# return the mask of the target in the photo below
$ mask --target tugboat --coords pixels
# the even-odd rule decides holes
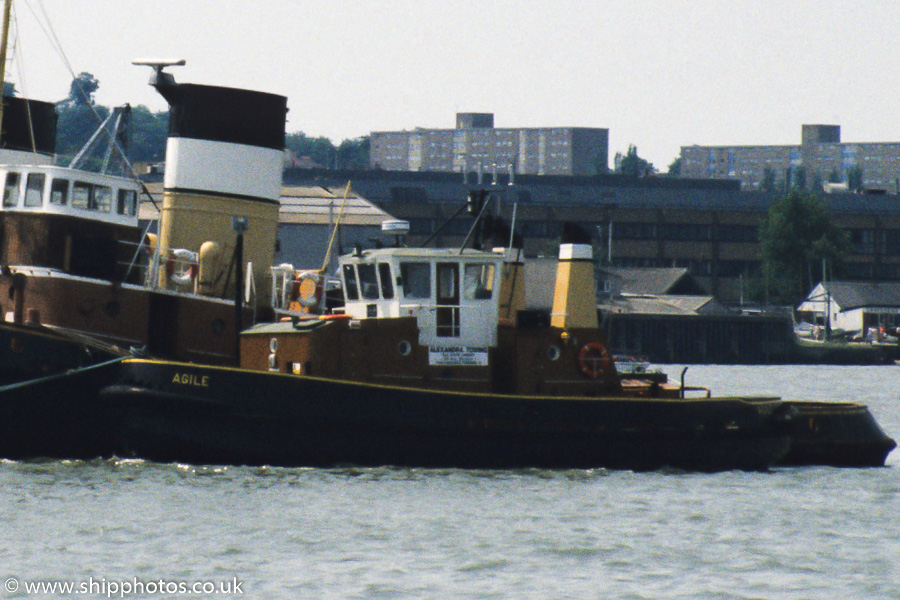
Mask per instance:
[[[138,223],[139,181],[51,165],[55,136],[54,105],[6,97],[5,148],[0,151],[0,180],[4,185],[4,199],[0,208],[0,307],[5,318],[0,333],[0,381],[9,385],[0,389],[0,457],[89,458],[115,452],[96,405],[96,395],[116,363],[103,362],[124,356],[143,355],[209,364],[236,365],[239,333],[244,324],[273,317],[268,302],[268,267],[274,260],[286,112],[286,97],[218,86],[179,85],[163,68],[181,61],[156,61],[152,82],[171,105],[164,194],[158,235],[142,231]],[[63,400],[54,392],[64,388],[67,380],[78,390]],[[97,377],[68,371],[102,363],[105,368],[88,370]],[[258,292],[248,303],[235,300],[246,288]],[[232,229],[232,216],[239,216],[240,233]],[[14,143],[20,129],[28,145]],[[80,427],[70,427],[76,414]]]
[[[242,324],[272,316],[268,305],[268,267],[274,260],[286,103],[285,97],[228,88],[178,84],[161,68],[177,61],[161,61],[152,82],[171,103],[165,186],[159,234],[143,232],[139,226],[137,204],[142,185],[135,180],[49,165],[56,125],[52,104],[31,102],[47,111],[30,110],[31,117],[45,115],[49,151],[45,164],[6,161],[0,168],[5,194],[0,215],[0,299],[9,298],[15,310],[6,312],[5,336],[20,342],[3,347],[4,380],[25,379],[36,373],[49,374],[80,366],[81,356],[23,372],[15,355],[40,355],[51,340],[48,329],[81,343],[81,348],[106,347],[125,355],[132,347],[153,356],[213,364],[236,364],[237,334]],[[250,273],[248,286],[258,291],[254,305],[235,311],[234,294],[250,263],[266,267]],[[248,226],[240,259],[236,253],[237,237],[231,226],[232,215],[241,215]],[[26,113],[20,109],[7,120],[12,125]],[[42,325],[41,335],[29,335]],[[18,99],[6,98],[14,106]]]
[[[518,250],[396,248],[361,249],[340,259],[344,309],[253,326],[241,334],[241,369],[221,368],[158,360],[128,359],[122,362],[119,381],[100,392],[103,409],[111,418],[121,455],[164,461],[321,466],[347,464],[482,468],[546,467],[650,470],[668,467],[689,470],[766,469],[787,453],[790,443],[786,405],[776,398],[687,398],[679,386],[657,384],[643,388],[622,387],[597,318],[590,246],[574,238],[561,244],[553,311],[549,323],[540,323],[523,310],[524,289]]]
[[[776,398],[686,397],[688,389],[661,379],[620,378],[597,322],[590,241],[574,228],[566,232],[560,251],[553,307],[548,320],[525,310],[521,254],[511,241],[497,249],[361,248],[339,260],[343,307],[324,314],[299,313],[263,304],[279,290],[298,292],[304,278],[315,289],[300,302],[307,309],[322,299],[317,273],[301,277],[273,264],[286,101],[283,97],[236,89],[178,84],[161,68],[173,63],[161,60],[151,81],[172,106],[164,196],[159,237],[144,236],[132,225],[134,243],[153,250],[141,283],[108,252],[87,250],[109,248],[119,233],[84,237],[86,217],[104,228],[132,215],[114,187],[78,174],[45,169],[44,184],[29,186],[34,169],[6,169],[11,200],[3,219],[39,218],[59,228],[63,247],[11,263],[7,257],[22,246],[4,229],[6,275],[0,286],[15,301],[19,333],[29,333],[25,321],[49,323],[73,340],[77,334],[108,344],[141,346],[155,359],[124,358],[0,389],[0,456],[20,458],[40,456],[79,458],[116,455],[179,462],[327,466],[345,464],[488,468],[516,467],[719,470],[764,470],[783,461],[799,438],[809,442],[806,461],[824,460],[823,445],[839,451],[847,436],[820,435],[829,429],[797,423],[798,406]],[[258,292],[255,309],[288,319],[251,325],[241,280],[245,272]],[[871,419],[866,433],[881,446],[881,463],[893,444]],[[474,189],[469,196],[479,224],[489,192]],[[65,182],[65,202],[53,203],[56,179]],[[246,270],[250,262],[265,269]]]

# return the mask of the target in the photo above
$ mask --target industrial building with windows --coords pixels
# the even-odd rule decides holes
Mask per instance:
[[[681,175],[688,178],[705,179],[738,179],[743,190],[784,191],[792,186],[810,189],[819,189],[827,183],[841,183],[852,189],[895,194],[900,193],[900,142],[870,143],[842,143],[840,125],[804,124],[801,130],[801,143],[797,145],[747,146],[686,146],[681,148]]]
[[[511,168],[517,173],[545,175],[592,175],[606,172],[608,161],[608,129],[573,127],[523,128],[495,128],[493,113],[457,113],[456,129],[432,129],[418,128],[413,131],[371,132],[370,165],[373,169],[393,171],[410,171],[455,172],[483,170],[487,172],[498,169],[505,172]]]
[[[616,175],[579,177],[516,175],[515,185],[509,186],[507,175],[498,174],[497,208],[509,222],[515,206],[516,229],[524,238],[526,255],[554,256],[563,221],[580,222],[592,234],[600,265],[618,267],[685,267],[711,294],[726,303],[739,303],[746,282],[761,275],[759,224],[780,194],[741,191],[737,181],[717,180],[690,180],[660,177],[634,179]],[[293,170],[285,173],[286,181],[298,186],[308,181],[339,190],[350,179],[355,192],[393,216],[410,221],[409,242],[414,245],[431,238],[437,246],[459,245],[468,234],[472,218],[460,218],[443,227],[446,220],[457,212],[474,180],[470,174],[468,186],[460,174],[363,171],[323,171]],[[900,205],[893,196],[841,193],[829,196],[829,206],[837,221],[849,234],[853,250],[846,264],[846,275],[857,281],[900,281]]]

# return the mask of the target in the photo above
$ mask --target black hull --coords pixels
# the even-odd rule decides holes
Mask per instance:
[[[7,385],[36,379],[104,362],[116,358],[116,353],[111,349],[102,348],[99,344],[65,335],[38,325],[18,325],[11,323],[0,323],[0,347],[4,350],[0,354],[0,385]]]
[[[778,466],[797,466],[826,465],[840,467],[870,467],[883,466],[888,455],[896,446],[896,442],[884,433],[866,406],[852,403],[792,402],[784,402],[792,411],[790,430],[792,440],[790,450],[779,462]]]
[[[787,452],[790,439],[778,414],[782,403],[771,399],[702,399],[674,400],[610,398],[567,399],[447,393],[353,383],[305,377],[157,361],[126,360],[122,365],[122,379],[101,392],[101,404],[113,422],[118,455],[170,462],[296,466],[379,465],[505,469],[523,467],[653,470],[668,467],[694,471],[765,470]]]
[[[53,458],[58,459],[88,459],[112,456],[115,451],[109,425],[97,407],[97,400],[100,389],[112,383],[119,374],[118,368],[121,358],[73,371],[0,387],[0,457],[11,459]]]

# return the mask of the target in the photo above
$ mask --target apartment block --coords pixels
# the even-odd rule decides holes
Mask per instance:
[[[482,170],[488,172],[495,169],[505,172],[511,167],[516,173],[546,175],[593,175],[606,172],[608,163],[608,129],[571,127],[531,128],[495,128],[493,113],[457,113],[455,129],[430,129],[418,128],[414,131],[371,132],[370,166],[375,169],[394,171],[458,172]]]
[[[782,191],[794,186],[809,189],[831,182],[845,184],[855,189],[895,194],[900,193],[900,142],[864,143],[842,143],[840,125],[804,124],[801,130],[801,141],[800,145],[744,146],[686,146],[681,148],[682,177],[702,179],[738,179],[743,190]]]

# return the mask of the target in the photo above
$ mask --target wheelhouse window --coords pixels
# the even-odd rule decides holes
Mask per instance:
[[[391,271],[389,263],[378,263],[378,273],[380,281],[382,298],[387,299],[393,299],[394,295],[393,290],[393,283],[391,277]]]
[[[344,284],[345,295],[347,300],[359,300],[359,295],[356,277],[356,273],[353,265],[347,264],[343,266]]]
[[[73,183],[72,190],[72,198],[71,205],[76,208],[85,209],[89,208],[91,193],[91,185],[84,182],[77,181]]]
[[[431,297],[431,286],[430,267],[429,263],[408,262],[410,263],[401,263],[400,268],[401,278],[403,287],[404,297],[410,299],[426,299]]]
[[[50,203],[63,206],[67,204],[69,188],[69,181],[64,179],[53,179],[51,183],[51,190]]]
[[[76,208],[86,209],[109,213],[112,206],[112,191],[110,187],[98,185],[80,181],[73,182],[72,193],[72,200],[71,205]]]
[[[24,203],[25,207],[38,207],[42,206],[43,200],[43,193],[45,181],[45,174],[41,173],[29,173],[27,179]]]
[[[8,172],[6,178],[4,187],[3,206],[6,207],[14,207],[18,204],[20,177],[20,174],[16,172]]]
[[[117,213],[121,215],[132,216],[136,215],[136,194],[135,190],[121,189],[118,192]]]
[[[494,264],[469,264],[465,266],[463,289],[465,299],[472,300],[492,299],[494,268]]]
[[[458,298],[457,287],[458,266],[451,264],[442,264],[438,266],[438,298]]]
[[[92,194],[92,198],[89,206],[92,210],[96,210],[102,212],[109,212],[112,204],[112,193],[110,187],[96,185],[98,186],[93,186]]]
[[[357,266],[360,286],[362,297],[367,300],[375,300],[379,299],[378,286],[374,264],[359,264]]]

